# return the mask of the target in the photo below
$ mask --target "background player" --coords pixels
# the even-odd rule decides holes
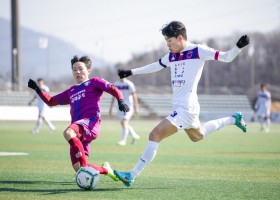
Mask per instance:
[[[265,84],[261,84],[256,103],[255,102],[256,117],[257,117],[261,127],[261,131],[266,130],[264,131],[269,132],[270,128],[270,119],[271,101],[271,94],[267,89],[266,85]],[[264,126],[264,122],[265,124],[265,129]]]
[[[54,125],[51,122],[46,116],[47,116],[46,114],[48,107],[39,96],[35,91],[34,97],[30,100],[29,105],[31,105],[34,100],[37,99],[38,115],[37,123],[32,131],[33,134],[39,133],[41,125],[42,125],[43,121],[44,121],[51,131],[52,132],[54,132],[56,129]],[[38,78],[40,79],[37,79],[37,83],[41,90],[47,93],[51,92],[50,91],[48,87],[44,84],[44,80],[42,78]]]
[[[114,172],[119,179],[127,186],[131,186],[135,179],[141,172],[155,157],[159,144],[163,139],[172,135],[181,129],[185,130],[191,140],[196,142],[201,140],[211,133],[218,130],[224,126],[234,124],[240,128],[244,132],[246,132],[246,126],[241,113],[236,113],[231,116],[206,122],[205,124],[201,125],[199,119],[200,108],[197,95],[197,86],[202,74],[203,67],[205,60],[216,60],[226,62],[230,62],[240,53],[241,49],[249,43],[249,38],[245,35],[241,37],[233,48],[226,52],[220,52],[206,46],[202,45],[193,44],[187,40],[186,28],[185,28],[184,24],[178,21],[174,21],[164,26],[162,33],[165,39],[170,52],[156,62],[137,69],[127,70],[123,70],[119,72],[120,78],[138,74],[152,73],[160,70],[169,67],[171,71],[171,81],[173,93],[173,113],[157,125],[152,131],[149,136],[149,141],[145,151],[133,169],[129,172],[121,172],[115,169]]]
[[[73,167],[75,171],[78,171],[80,167],[89,166],[93,167],[101,174],[105,174],[111,177],[112,179],[117,180],[109,164],[105,163],[103,167],[94,165],[86,161],[90,154],[90,145],[91,141],[97,139],[98,136],[101,119],[99,106],[101,97],[104,91],[107,92],[113,96],[118,100],[119,110],[126,112],[130,111],[128,107],[124,102],[122,93],[112,84],[103,79],[96,77],[89,80],[91,61],[89,57],[85,56],[81,57],[75,56],[71,61],[71,67],[73,76],[77,84],[73,86],[61,93],[54,96],[52,96],[43,91],[31,78],[28,83],[28,87],[33,88],[47,105],[52,106],[70,104],[71,122],[70,126],[67,127],[63,134],[70,145],[70,155]]]
[[[124,97],[124,103],[130,108],[130,112],[124,112],[118,111],[118,117],[120,121],[122,128],[122,135],[121,140],[116,144],[121,145],[126,145],[127,138],[129,133],[132,136],[133,140],[132,141],[132,145],[135,141],[135,140],[140,138],[138,134],[137,135],[133,128],[129,123],[135,109],[135,114],[138,114],[138,100],[135,87],[133,83],[129,80],[125,78],[118,80],[114,84],[122,93]],[[115,98],[112,98],[111,104],[110,106],[109,113],[110,117],[112,115],[112,111],[115,100]]]

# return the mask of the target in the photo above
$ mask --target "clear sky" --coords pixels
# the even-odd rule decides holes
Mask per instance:
[[[103,0],[99,1],[95,0],[19,0],[20,6],[20,22],[22,26],[44,34],[55,36],[71,43],[82,50],[100,57],[110,62],[123,62],[129,60],[133,54],[139,53],[156,48],[163,44],[164,40],[160,32],[162,25],[174,20],[182,21],[186,25],[189,40],[204,40],[210,37],[223,36],[229,36],[235,32],[247,33],[248,32],[257,31],[265,33],[280,27],[280,0],[168,0]],[[10,0],[0,0],[0,17],[10,20]]]

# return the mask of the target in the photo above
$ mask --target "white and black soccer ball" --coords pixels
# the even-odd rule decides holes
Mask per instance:
[[[93,168],[91,167],[82,167],[77,171],[76,176],[76,182],[78,186],[82,189],[87,190],[92,190],[98,185],[99,181],[99,172]]]

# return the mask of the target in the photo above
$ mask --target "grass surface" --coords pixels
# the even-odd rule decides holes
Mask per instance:
[[[61,122],[55,123],[58,131],[54,134],[50,134],[44,124],[40,134],[36,135],[31,134],[30,131],[36,122],[6,122],[0,121],[0,152],[24,152],[30,154],[26,156],[0,156],[0,199],[19,199],[23,200],[38,199],[76,199],[198,199],[280,199],[280,125],[273,124],[270,133],[260,133],[258,124],[249,124],[249,132],[245,134],[233,126],[227,127],[197,143],[192,143],[188,138],[185,133],[181,131],[163,141],[160,145],[156,158],[143,172],[137,179],[131,189],[127,188],[120,182],[115,182],[105,176],[100,175],[100,181],[95,191],[81,191],[75,183],[75,174],[71,166],[68,143],[63,138],[62,133],[68,124]],[[133,121],[132,125],[142,138],[135,144],[122,147],[115,145],[120,137],[120,126],[118,122],[103,120],[101,128],[101,132],[98,140],[92,142],[90,162],[100,165],[105,161],[109,161],[112,167],[121,170],[128,171],[135,165],[146,146],[149,132],[159,121]]]

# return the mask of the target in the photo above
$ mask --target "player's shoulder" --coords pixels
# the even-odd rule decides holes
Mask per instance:
[[[120,81],[116,81],[115,80],[114,85],[120,85],[122,83]]]
[[[125,79],[125,83],[131,87],[134,87],[134,84],[131,80]]]
[[[195,48],[201,46],[201,44],[194,43],[190,42],[187,42],[187,47],[191,48]]]
[[[98,77],[94,77],[89,80],[89,81],[94,83],[95,82],[104,82],[108,83],[108,81],[102,78]]]
[[[70,87],[63,92],[68,92],[73,90],[77,85],[74,85]]]
[[[128,79],[124,79],[124,82],[128,84],[133,84],[133,82]]]

